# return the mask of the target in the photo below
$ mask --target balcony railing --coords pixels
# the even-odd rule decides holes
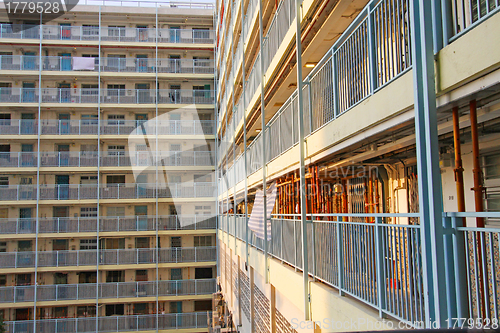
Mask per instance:
[[[214,162],[212,152],[206,151],[166,152],[145,152],[141,151],[131,154],[128,152],[111,152],[105,151],[100,153],[100,167],[115,167],[156,166],[156,164],[164,166],[212,166]],[[40,152],[40,167],[97,167],[99,159],[97,151],[88,151],[86,152]],[[0,168],[11,167],[23,168],[26,167],[37,167],[38,162],[37,158],[38,152],[12,152],[8,153],[0,153]]]
[[[44,25],[42,28],[42,40],[47,41],[99,41],[99,34],[103,42],[121,42],[130,43],[134,42],[153,43],[157,41],[161,43],[214,44],[214,31],[208,30],[184,29],[162,29],[146,28],[137,28],[115,27],[104,26],[99,28],[98,26],[58,26]],[[40,39],[40,27],[36,25],[16,25],[3,22],[0,26],[0,38],[19,39]],[[158,31],[158,38],[155,37]]]
[[[103,217],[99,217],[99,232],[118,232],[145,231],[166,230],[204,230],[216,228],[216,218],[210,215],[183,215],[145,216]],[[38,233],[64,233],[97,232],[97,218],[93,217],[48,217],[39,219]],[[0,220],[0,235],[5,236],[13,234],[36,234],[36,218],[6,218]]]
[[[99,60],[101,63],[100,68],[102,72],[129,73],[155,73],[158,66],[158,73],[204,74],[214,74],[214,68],[213,59],[173,59],[139,58],[124,58],[102,57],[100,58],[94,58],[95,62],[94,68],[87,68],[86,71],[95,72],[99,72]],[[30,55],[0,55],[0,70],[28,71],[30,70],[39,71],[39,57]],[[68,56],[42,56],[42,71],[73,71],[77,63],[74,57]]]
[[[393,317],[419,327],[426,320],[424,308],[427,296],[422,292],[426,277],[422,274],[424,255],[419,213],[401,214],[308,214],[308,273],[318,279]],[[488,318],[495,321],[500,315],[500,304],[498,271],[500,273],[500,228],[488,228],[462,227],[465,219],[483,218],[498,221],[500,212],[468,213],[451,213],[443,213],[443,232],[437,236],[444,239],[445,253],[444,264],[434,274],[446,275],[446,284],[448,299],[448,312],[460,318]],[[302,246],[302,223],[299,215],[287,214],[276,214],[271,220],[271,231],[267,249],[272,256],[299,269],[303,269]],[[245,216],[240,215],[222,215],[220,219],[220,229],[243,241],[247,240]],[[248,243],[262,250],[265,241],[249,229]],[[407,220],[410,224],[396,224],[397,219]]]
[[[133,184],[116,184],[100,187],[100,199],[152,199],[157,197],[162,198],[206,198],[215,197],[216,188],[214,183],[189,183],[173,183],[164,188],[157,187],[157,184],[139,183]],[[40,185],[40,200],[88,200],[97,199],[98,185],[91,185],[71,184],[69,185]],[[7,186],[0,186],[0,201],[14,201],[37,200],[37,190],[35,185],[9,185]]]
[[[99,283],[99,298],[123,298],[146,297],[167,296],[194,295],[209,295],[216,291],[216,279],[197,279],[195,280],[181,280],[167,281],[133,282],[103,283]],[[37,301],[54,301],[75,300],[96,299],[96,283],[81,283],[79,284],[39,285],[36,287]],[[30,302],[34,301],[35,286],[16,286],[0,287],[0,303],[13,303]]]
[[[100,102],[103,104],[201,104],[214,104],[214,91],[210,90],[191,90],[155,89],[101,89]],[[99,89],[95,88],[85,88],[81,89],[73,88],[43,88],[41,103],[89,104],[97,104],[99,101]],[[38,88],[0,88],[0,103],[39,103]]]
[[[150,120],[146,121],[142,120],[132,120],[68,120],[42,119],[42,135],[97,135],[100,127],[101,135],[142,135],[146,134],[151,135],[169,135],[214,135],[214,121],[210,120]],[[38,121],[29,119],[18,119],[6,120],[2,119],[0,122],[0,135],[38,135]]]
[[[96,332],[96,320],[99,332],[117,332],[140,331],[170,330],[196,328],[203,329],[207,329],[207,317],[212,315],[205,312],[199,312],[197,313],[160,314],[156,315],[135,315],[92,317],[72,318],[50,319],[42,319],[36,321],[36,332],[34,332],[34,324],[33,320],[5,322],[8,333],[44,333],[48,332],[69,333],[89,333]]]
[[[159,248],[157,258],[157,249],[133,249],[99,250],[49,251],[38,251],[38,267],[56,267],[87,266],[106,265],[152,264],[161,263],[204,262],[216,261],[216,253],[215,247],[197,247],[193,248]],[[8,252],[0,253],[0,268],[26,268],[35,267],[35,263],[36,253],[31,251],[24,252]]]

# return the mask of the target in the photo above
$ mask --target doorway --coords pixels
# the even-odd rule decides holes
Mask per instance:
[[[137,71],[140,72],[147,72],[148,70],[148,56],[143,54],[137,54],[136,57]]]
[[[70,146],[67,144],[59,144],[57,145],[58,159],[58,165],[59,167],[64,166],[69,166],[70,150]]]
[[[56,175],[56,179],[57,199],[60,200],[65,200],[69,199],[69,175]]]
[[[148,225],[147,212],[147,205],[142,205],[144,206],[135,206],[134,209],[134,214],[135,212],[137,226],[136,226],[138,231],[144,231],[148,229]]]
[[[24,52],[23,58],[23,62],[22,62],[24,71],[25,70],[35,70],[36,68],[36,61],[37,57],[35,56],[35,52]]]
[[[32,103],[36,101],[35,98],[35,83],[33,82],[23,82],[22,93],[22,101],[26,103]]]
[[[22,144],[21,147],[21,164],[23,167],[27,167],[34,166],[33,144]]]
[[[35,134],[35,120],[34,122],[35,117],[33,113],[22,113],[21,116],[21,134],[26,134],[24,135],[31,134]]]
[[[59,83],[58,86],[58,99],[59,103],[69,103],[71,100],[71,89],[70,91],[71,85],[68,83]]]
[[[60,58],[60,70],[63,71],[70,71],[72,70],[71,59],[71,53],[61,53],[59,54]]]

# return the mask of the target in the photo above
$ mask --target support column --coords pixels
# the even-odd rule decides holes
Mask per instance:
[[[159,212],[159,172],[158,168],[159,164],[159,142],[158,135],[159,131],[158,122],[158,98],[159,94],[158,85],[159,81],[158,76],[158,42],[159,32],[158,6],[157,4],[155,14],[155,78],[155,142],[155,147],[153,161],[155,161],[155,177],[156,181],[155,188],[155,195],[156,199],[155,204],[155,222],[156,242],[155,240],[156,247],[155,252],[156,260],[156,265],[155,269],[156,275],[156,318],[156,332],[160,331],[159,330],[159,258],[159,234],[158,230]],[[165,180],[164,179],[166,185],[166,178]]]
[[[300,173],[300,207],[301,219],[302,241],[303,283],[304,307],[304,312],[305,320],[310,320],[309,309],[309,289],[307,236],[307,213],[305,169],[305,140],[303,104],[303,93],[302,66],[301,29],[301,0],[296,0],[296,32],[297,84],[298,122],[299,131]]]
[[[411,0],[411,38],[414,84],[414,99],[417,163],[419,179],[418,183],[422,252],[423,289],[426,296],[425,309],[426,327],[430,327],[430,321],[436,321],[439,327],[446,327],[446,288],[445,283],[442,214],[443,208],[439,162],[439,149],[438,140],[434,64],[433,39],[432,2],[425,0]]]
[[[261,108],[261,121],[262,161],[262,178],[263,194],[264,232],[264,270],[265,283],[269,283],[268,257],[267,225],[268,221],[267,214],[267,191],[266,168],[266,131],[265,108],[265,80],[263,52],[263,14],[263,7],[262,0],[259,0],[259,29],[260,51],[260,59],[261,81],[260,87],[261,103],[260,110]]]
[[[250,287],[249,285],[250,291],[250,332],[255,332],[255,308],[254,310],[255,304],[254,281],[254,269],[253,267],[249,265],[249,281]]]
[[[99,238],[100,222],[100,195],[101,177],[100,172],[101,158],[100,160],[101,152],[101,145],[100,141],[101,127],[101,112],[100,108],[102,91],[101,90],[101,71],[103,62],[102,59],[103,58],[101,53],[102,51],[101,47],[102,39],[102,8],[103,7],[99,6],[99,37],[98,54],[99,58],[98,79],[98,105],[97,109],[98,117],[98,132],[97,145],[98,149],[97,172],[97,209],[96,244],[96,313],[96,332],[100,331],[99,330],[99,279],[100,281],[99,272],[100,250]]]

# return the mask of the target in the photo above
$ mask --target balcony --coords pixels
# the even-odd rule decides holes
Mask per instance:
[[[67,41],[98,42],[101,35],[101,42],[145,43],[157,43],[192,44],[209,44],[213,47],[214,39],[214,31],[208,30],[180,29],[165,29],[143,28],[109,27],[85,26],[58,26],[44,25],[42,28],[42,38],[45,42],[54,41]],[[36,40],[40,39],[40,26],[34,25],[15,25],[3,22],[0,26],[0,39],[27,39]],[[155,37],[158,32],[158,38]]]
[[[132,135],[130,134],[142,135],[146,134],[151,135],[214,135],[214,121],[210,120],[151,120],[147,121],[125,120],[116,120],[112,121],[106,120],[67,120],[43,119],[41,125],[42,131],[41,135],[97,135],[100,127],[100,135]],[[38,135],[38,120],[11,119],[13,120],[0,120],[0,135]],[[135,131],[138,127],[142,127],[140,131]]]
[[[189,183],[173,183],[163,188],[159,188],[158,184],[154,183],[115,184],[107,186],[99,187],[100,199],[154,199],[158,196],[160,198],[211,198],[215,197],[216,187],[214,183]],[[40,185],[40,200],[96,200],[98,192],[98,185],[91,185],[71,184],[69,185]],[[37,189],[35,185],[9,185],[7,186],[0,186],[0,201],[14,201],[37,200]]]
[[[99,219],[99,232],[127,232],[156,231],[158,227],[158,231],[179,230],[207,230],[216,228],[216,218],[210,215],[183,215],[145,216],[107,217],[101,216]],[[39,219],[38,233],[97,233],[97,218],[67,217],[48,217]],[[0,234],[3,238],[13,234],[36,234],[36,218],[6,218],[0,220]]]
[[[54,251],[39,251],[38,254],[32,251],[22,252],[8,252],[0,253],[0,267],[17,269],[20,268],[34,268],[36,257],[38,257],[38,263],[37,267],[56,267],[89,266],[106,265],[128,265],[151,264],[201,262],[211,262],[216,260],[216,247],[197,247],[195,248],[171,248],[149,249],[136,249],[94,250]]]
[[[42,88],[42,94],[41,103],[54,104],[94,104],[91,106],[97,106],[100,98],[100,103],[105,104],[201,104],[214,104],[214,91],[210,90],[196,90],[148,89],[101,89],[99,95],[99,89],[93,88],[85,88],[81,89],[73,88]],[[0,88],[0,103],[39,103],[39,88]]]
[[[180,329],[192,329],[207,330],[207,318],[212,313],[201,312],[196,313],[160,314],[156,315],[130,315],[122,316],[96,317],[69,318],[53,319],[44,319],[36,321],[36,333],[56,332],[61,333],[89,333],[96,332],[96,325],[99,332],[116,332],[139,331],[154,331],[158,328],[159,330]],[[35,332],[33,319],[25,321],[14,321],[5,323],[6,328],[9,333],[18,333]]]
[[[213,152],[205,151],[165,152],[136,152],[132,155],[127,152],[118,153],[105,151],[100,153],[100,167],[122,167],[155,166],[156,164],[164,166],[213,166]],[[40,167],[97,167],[99,161],[98,152],[93,151],[81,152],[40,152]],[[37,152],[11,152],[9,153],[0,153],[0,168],[14,167],[16,168],[37,167]]]
[[[191,59],[173,59],[139,58],[121,58],[103,57],[101,58],[94,58],[96,61],[94,68],[87,68],[84,72],[98,73],[100,67],[101,73],[146,73],[155,74],[158,67],[158,73],[200,74],[214,74],[214,67],[213,60]],[[38,56],[26,55],[0,55],[0,70],[21,71],[34,71],[38,72],[40,69]],[[74,57],[54,56],[42,56],[42,71],[50,71],[48,72],[62,71],[66,72],[79,70],[75,66],[77,63]],[[99,61],[103,64],[99,66]]]
[[[133,282],[103,283],[99,283],[99,298],[103,299],[108,298],[124,298],[147,297],[166,296],[197,295],[210,295],[216,291],[216,279],[197,279],[195,280],[181,280],[167,281]],[[36,286],[37,302],[50,301],[86,300],[95,300],[97,292],[95,283],[83,283],[79,284],[41,285]],[[31,285],[29,286],[16,286],[0,287],[0,303],[11,303],[34,302],[35,286]]]

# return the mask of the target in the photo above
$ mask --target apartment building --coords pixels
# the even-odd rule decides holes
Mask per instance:
[[[8,332],[81,332],[170,331],[207,332],[207,311],[211,311],[211,294],[216,290],[215,185],[214,47],[213,6],[162,2],[105,2],[103,6],[81,1],[72,11],[41,26],[38,21],[8,20],[3,3],[0,30],[0,314]]]
[[[479,328],[490,322],[498,324],[500,299],[499,214],[498,182],[500,99],[500,44],[493,32],[500,28],[499,3],[494,1],[360,0],[340,0],[308,1],[226,0],[217,2],[217,44],[216,53],[218,141],[218,274],[225,305],[219,306],[221,313],[213,315],[212,328],[238,326],[239,332],[325,332],[457,326],[456,318],[473,318]],[[276,186],[276,192],[269,191],[267,198],[277,196],[275,201],[262,197],[262,190]],[[272,214],[264,219],[265,205],[272,207]],[[254,213],[260,223],[247,223]]]

